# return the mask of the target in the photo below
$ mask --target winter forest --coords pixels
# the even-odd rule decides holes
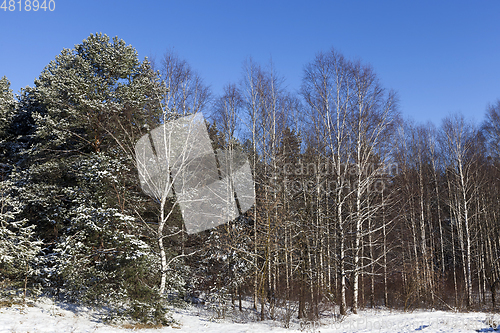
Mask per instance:
[[[422,308],[474,310],[497,310],[500,270],[500,102],[490,101],[483,124],[475,125],[458,114],[448,116],[441,124],[417,124],[404,120],[399,111],[397,93],[383,86],[370,64],[346,58],[335,49],[319,51],[303,68],[301,91],[288,91],[283,77],[270,65],[244,59],[239,82],[227,83],[221,96],[212,95],[209,87],[188,63],[169,50],[161,58],[140,60],[135,49],[118,38],[95,33],[71,49],[65,49],[48,64],[32,85],[14,95],[7,77],[0,78],[0,297],[3,301],[48,295],[62,301],[107,308],[110,316],[131,318],[141,322],[168,324],[168,306],[195,302],[210,305],[221,317],[230,306],[239,312],[246,301],[260,320],[318,319],[327,310],[343,315],[378,306],[407,310]],[[175,195],[158,200],[141,191],[134,148],[140,137],[172,119],[203,112],[213,148],[247,154],[255,188],[255,204],[238,218],[210,230],[188,235]]]

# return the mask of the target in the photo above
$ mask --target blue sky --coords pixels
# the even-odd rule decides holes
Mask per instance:
[[[136,48],[141,58],[152,55],[159,58],[168,49],[172,48],[194,68],[211,88],[214,94],[219,94],[225,84],[238,81],[242,75],[242,62],[249,57],[266,66],[271,60],[278,73],[285,78],[289,91],[299,91],[304,66],[313,59],[316,53],[334,47],[348,57],[359,59],[373,66],[384,87],[398,91],[402,116],[420,122],[433,121],[437,126],[448,114],[460,112],[478,124],[483,119],[486,106],[500,98],[500,1],[387,1],[383,0],[321,1],[249,1],[191,1],[55,0],[56,7],[54,12],[0,11],[0,76],[6,75],[11,82],[14,91],[33,83],[44,67],[64,48],[71,48],[92,33],[101,32],[111,36],[118,36]]]

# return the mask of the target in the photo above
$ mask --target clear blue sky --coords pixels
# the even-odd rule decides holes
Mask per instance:
[[[289,89],[295,91],[299,90],[304,65],[313,60],[317,52],[334,47],[347,56],[359,59],[373,66],[384,86],[397,91],[400,99],[400,110],[404,117],[420,122],[432,121],[437,125],[450,113],[461,112],[469,119],[479,122],[483,119],[486,106],[500,98],[500,1],[406,1],[402,0],[340,1],[275,1],[269,0],[193,1],[55,0],[55,12],[0,11],[0,76],[6,75],[16,92],[22,87],[33,84],[33,80],[49,62],[64,48],[71,48],[92,33],[101,32],[111,36],[118,36],[136,48],[141,58],[151,55],[161,56],[167,48],[174,48],[180,57],[186,59],[212,89],[214,94],[220,93],[225,84],[238,81],[241,76],[242,63],[248,56],[265,66],[272,59],[275,69],[285,78]]]

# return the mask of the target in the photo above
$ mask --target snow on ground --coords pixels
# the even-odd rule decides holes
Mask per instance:
[[[500,314],[491,314],[475,312],[467,313],[460,313],[437,311],[417,311],[404,313],[399,311],[381,310],[366,310],[357,315],[349,315],[341,321],[329,320],[323,320],[321,326],[317,323],[293,321],[289,329],[283,328],[279,321],[272,321],[235,323],[231,319],[213,320],[207,311],[193,306],[185,309],[174,309],[172,315],[178,324],[158,329],[129,329],[122,327],[103,324],[98,318],[97,314],[89,309],[58,305],[48,299],[41,299],[31,306],[14,305],[0,308],[0,332],[28,332],[32,333],[45,332],[144,332],[157,333],[166,332],[221,333],[225,332],[238,333],[263,333],[267,332],[288,333],[372,332],[421,332],[426,333],[443,332],[496,332],[491,326],[496,326],[500,321]]]

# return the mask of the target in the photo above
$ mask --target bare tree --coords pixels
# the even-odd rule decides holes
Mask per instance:
[[[355,222],[355,236],[353,254],[353,312],[356,313],[358,308],[358,284],[359,274],[365,268],[360,263],[361,240],[364,234],[371,234],[373,230],[365,230],[365,224],[373,218],[382,208],[385,203],[371,204],[374,184],[378,179],[385,162],[379,158],[388,157],[391,146],[386,143],[390,142],[397,120],[396,107],[396,98],[394,93],[385,94],[372,69],[355,62],[352,68],[354,97],[351,101],[350,127],[353,156],[353,160],[357,175],[357,179],[354,185],[355,197],[355,210],[352,215]],[[373,266],[373,260],[368,264]]]
[[[482,132],[486,139],[488,143],[488,148],[491,155],[497,159],[500,159],[500,99],[494,105],[490,105],[487,110],[486,115],[486,119],[482,127]]]
[[[183,190],[219,181],[214,155],[207,133],[205,122],[201,113],[208,102],[210,95],[209,89],[185,61],[180,59],[172,52],[167,52],[161,62],[159,76],[154,73],[154,61],[151,69],[147,68],[148,78],[153,95],[148,95],[150,102],[145,105],[128,105],[117,114],[104,123],[100,123],[101,128],[114,139],[124,152],[136,165],[143,190],[159,204],[158,223],[146,222],[138,211],[138,216],[155,237],[157,241],[161,268],[160,289],[162,294],[165,290],[168,270],[171,264],[183,257],[193,255],[196,251],[185,253],[184,242],[184,226],[167,223],[176,210],[180,209],[186,221],[186,215],[193,214],[196,210],[188,206],[197,201],[189,198]],[[178,236],[182,238],[181,248],[178,254],[167,253],[164,240]],[[146,114],[139,124],[134,115],[139,111]],[[232,207],[225,207],[221,214],[233,214]],[[205,172],[202,178],[194,176]],[[205,154],[208,160],[199,157]],[[190,232],[197,232],[194,228]]]
[[[338,251],[337,262],[340,279],[340,314],[346,314],[346,306],[347,272],[353,273],[353,311],[357,311],[359,291],[359,273],[374,264],[374,258],[367,258],[367,265],[362,265],[360,259],[363,237],[370,239],[371,253],[374,254],[372,232],[381,230],[371,224],[377,214],[381,211],[383,204],[374,202],[373,184],[379,179],[381,169],[386,163],[390,146],[388,142],[397,117],[395,110],[395,96],[391,92],[387,95],[380,86],[372,69],[359,63],[350,62],[333,49],[327,53],[320,53],[313,62],[306,67],[302,93],[310,109],[310,124],[318,138],[315,142],[325,142],[325,149],[322,153],[333,166],[333,173],[336,186],[334,196],[336,203],[335,226]],[[347,240],[351,225],[355,234],[352,246],[353,260],[348,263]],[[369,231],[363,228],[370,221]]]
[[[201,78],[186,61],[182,59],[172,50],[167,50],[159,62],[153,61],[153,69],[159,71],[160,77],[164,83],[168,93],[164,95],[163,102],[169,113],[185,115],[193,114],[204,110],[208,103],[211,97],[210,89],[206,86]]]
[[[313,62],[306,67],[302,87],[302,93],[310,111],[310,122],[315,134],[318,138],[315,142],[325,142],[325,148],[324,154],[332,164],[335,182],[336,217],[335,215],[338,244],[338,253],[337,257],[338,273],[340,277],[340,312],[343,316],[347,313],[346,296],[347,283],[346,278],[346,247],[345,243],[346,235],[346,200],[351,194],[346,182],[348,170],[345,166],[350,159],[350,152],[347,148],[348,134],[347,122],[349,101],[351,97],[350,72],[350,64],[341,54],[332,49],[329,53],[320,53]]]
[[[473,169],[476,163],[475,155],[477,152],[477,133],[473,127],[464,120],[463,116],[456,116],[444,119],[441,134],[441,144],[447,160],[447,171],[449,175],[450,192],[449,197],[449,205],[453,215],[453,222],[456,224],[458,232],[458,239],[462,256],[463,275],[465,284],[466,304],[469,309],[472,304],[472,229],[472,202],[477,194],[474,179]]]

